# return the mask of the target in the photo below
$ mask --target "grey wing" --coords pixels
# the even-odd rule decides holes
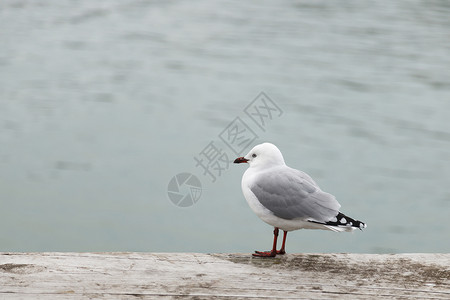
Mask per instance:
[[[299,170],[294,169],[287,167],[288,168],[290,172],[297,173],[299,177],[300,177],[313,185],[313,186],[318,187],[319,187],[311,177],[306,173]]]
[[[282,168],[263,173],[256,178],[254,185],[250,187],[251,191],[255,194],[261,204],[279,217],[285,219],[306,218],[321,222],[325,222],[336,216],[339,211],[340,205],[333,195],[322,191],[307,174],[287,167]]]

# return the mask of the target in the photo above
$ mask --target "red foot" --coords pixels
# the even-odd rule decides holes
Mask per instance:
[[[256,254],[263,254],[265,255],[270,254],[273,252],[271,251],[255,251]],[[278,250],[277,249],[276,254],[282,255],[286,253],[284,250]]]
[[[280,250],[276,251],[277,243],[277,239],[279,231],[279,228],[275,227],[273,233],[274,235],[273,246],[271,251],[255,251],[252,255],[256,257],[274,257],[278,254],[282,255],[286,253],[285,250],[285,245],[287,233],[287,231],[284,231],[283,240],[282,246]]]
[[[272,251],[255,251],[255,253],[251,254],[255,257],[275,257],[277,253],[278,252]]]
[[[255,251],[254,255],[253,253],[252,255],[256,257],[275,257],[277,254],[282,255],[286,253],[284,250],[277,250],[276,253],[272,251]]]

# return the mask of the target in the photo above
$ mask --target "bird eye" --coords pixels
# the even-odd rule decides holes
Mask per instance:
[[[253,159],[254,158],[258,156],[256,154],[252,154]]]

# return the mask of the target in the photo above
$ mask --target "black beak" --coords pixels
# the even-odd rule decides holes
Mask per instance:
[[[248,159],[246,159],[243,157],[239,157],[235,159],[234,162],[234,163],[238,164],[239,163],[247,163],[248,161]]]

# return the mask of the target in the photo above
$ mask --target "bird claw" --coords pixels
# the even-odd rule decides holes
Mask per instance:
[[[255,253],[251,254],[255,257],[275,257],[277,253],[277,251],[255,251]]]
[[[272,251],[255,251],[254,255],[253,253],[252,255],[256,257],[275,257],[277,254],[282,255],[286,253],[285,250],[281,249],[283,250],[277,250],[276,252]]]

